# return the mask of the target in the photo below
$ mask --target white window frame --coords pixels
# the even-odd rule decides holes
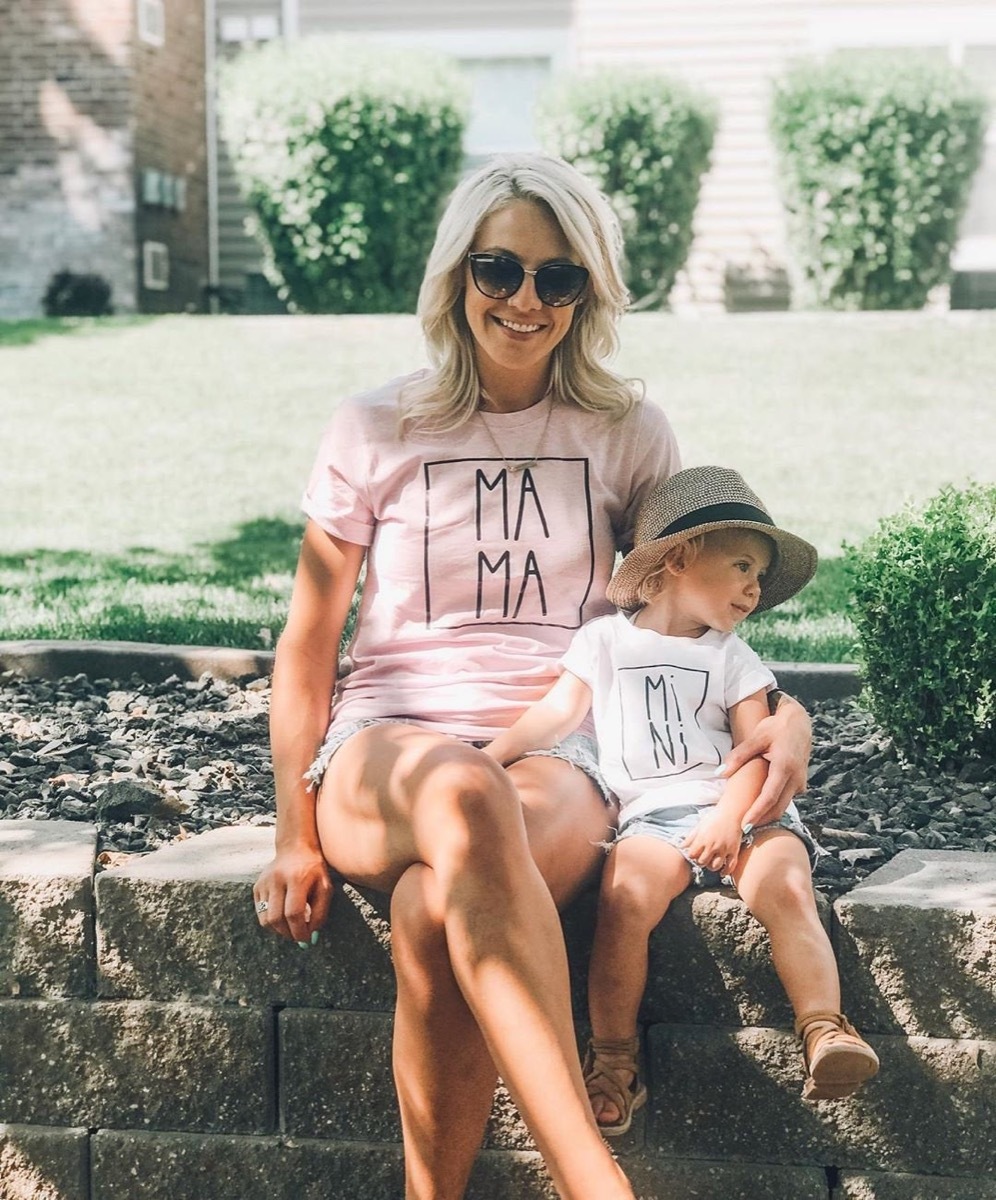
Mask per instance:
[[[143,241],[142,246],[142,284],[145,289],[151,291],[167,291],[169,287],[170,264],[169,259],[169,248],[165,243],[153,241]]]
[[[219,24],[219,40],[225,44],[235,43],[240,44],[270,41],[279,38],[281,34],[280,17],[274,13],[257,14],[236,12],[222,15]]]
[[[541,27],[533,29],[498,28],[485,30],[486,36],[479,30],[413,30],[363,31],[357,35],[374,44],[436,51],[457,60],[512,59],[519,58],[526,60],[545,59],[549,61],[551,78],[571,64],[573,52],[572,32],[566,27]],[[489,153],[487,147],[479,147],[471,152],[475,156]]]
[[[137,25],[139,38],[143,43],[157,47],[162,47],[165,43],[165,0],[137,0]]]

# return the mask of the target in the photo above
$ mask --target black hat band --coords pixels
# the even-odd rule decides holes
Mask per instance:
[[[653,540],[657,540],[703,524],[726,521],[747,521],[774,527],[774,522],[764,511],[754,506],[740,502],[723,502],[702,507],[675,520],[662,530]]]

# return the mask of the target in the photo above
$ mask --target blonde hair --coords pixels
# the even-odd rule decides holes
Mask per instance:
[[[570,331],[553,352],[550,384],[554,401],[574,403],[587,410],[623,416],[641,395],[638,387],[601,364],[618,349],[617,325],[630,300],[618,265],[623,244],[619,224],[607,199],[588,179],[561,158],[539,154],[498,155],[460,183],[452,195],[441,220],[420,291],[417,309],[433,371],[405,388],[401,398],[401,424],[423,423],[441,431],[456,428],[471,418],[479,406],[480,388],[472,336],[464,314],[465,260],[482,221],[515,200],[528,200],[545,208],[557,222],[575,254],[590,272],[590,284],[583,303],[576,308]]]
[[[641,605],[649,604],[666,586],[672,563],[680,559],[684,567],[690,566],[698,556],[704,546],[708,534],[703,533],[670,546],[644,576],[637,589],[637,595]]]
[[[637,589],[637,595],[641,605],[646,605],[664,590],[667,584],[667,577],[672,571],[672,563],[680,559],[681,569],[686,569],[692,565],[709,540],[717,540],[717,535],[723,537],[738,533],[753,536],[767,544],[771,552],[770,567],[774,566],[777,560],[777,543],[767,535],[756,529],[726,526],[707,531],[676,543],[668,548],[644,576]]]

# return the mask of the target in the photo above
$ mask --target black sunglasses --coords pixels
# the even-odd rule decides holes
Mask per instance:
[[[527,270],[516,260],[506,256],[486,253],[470,253],[468,257],[475,286],[484,295],[493,299],[505,299],[515,294],[521,287],[527,274],[534,278],[537,296],[544,305],[559,307],[570,305],[578,299],[588,283],[589,272],[585,267],[571,263],[551,263],[534,270]]]

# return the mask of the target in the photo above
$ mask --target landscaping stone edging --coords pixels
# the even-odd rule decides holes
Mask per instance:
[[[181,679],[198,679],[205,671],[217,678],[234,682],[268,676],[273,668],[273,651],[117,641],[0,640],[0,669],[17,671],[30,678],[54,679],[83,673],[91,678],[129,679],[133,674],[148,682],[160,682],[173,675]],[[859,693],[861,685],[857,667],[851,664],[787,663],[771,662],[771,666],[781,687],[804,703],[820,700],[845,698]]]

